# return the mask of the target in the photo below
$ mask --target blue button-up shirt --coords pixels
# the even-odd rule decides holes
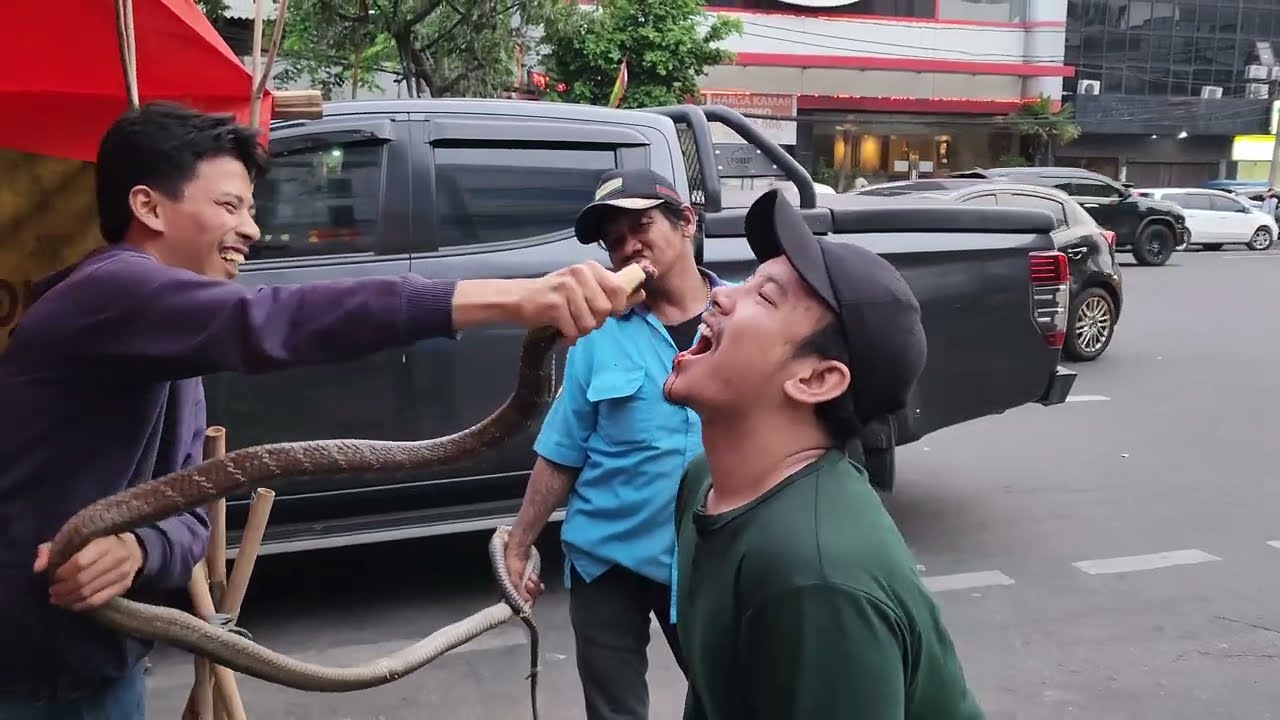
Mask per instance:
[[[658,582],[674,586],[675,501],[680,479],[689,461],[702,451],[700,420],[692,410],[669,403],[661,392],[678,349],[660,320],[641,305],[616,318],[609,318],[599,329],[579,339],[568,352],[562,387],[543,422],[533,450],[548,461],[581,470],[567,501],[561,536],[565,554],[564,582],[569,585],[571,564],[588,583],[616,564]],[[708,271],[700,270],[713,288],[726,283]]]

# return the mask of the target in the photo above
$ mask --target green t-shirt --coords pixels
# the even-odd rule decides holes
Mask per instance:
[[[980,720],[984,715],[966,684],[961,664],[931,596],[919,579],[913,557],[863,471],[840,450],[831,450],[747,505],[719,515],[704,514],[710,478],[704,455],[694,458],[682,479],[677,508],[678,560],[677,631],[688,669],[689,686],[684,720]]]

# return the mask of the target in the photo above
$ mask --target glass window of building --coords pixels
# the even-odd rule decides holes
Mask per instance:
[[[1098,80],[1102,94],[1195,97],[1207,86],[1221,87],[1223,97],[1245,97],[1253,80],[1245,76],[1245,67],[1258,62],[1256,42],[1269,39],[1280,51],[1280,3],[1275,0],[1068,0],[1065,63],[1077,69],[1076,77],[1064,80],[1064,92],[1078,92],[1079,80]]]

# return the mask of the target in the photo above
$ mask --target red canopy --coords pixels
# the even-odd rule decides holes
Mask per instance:
[[[128,108],[116,29],[115,8],[112,0],[0,0],[0,146],[31,153],[90,161],[95,160],[97,144],[110,123]],[[132,0],[139,101],[172,100],[208,112],[231,112],[247,124],[252,81],[251,73],[233,53],[192,0]],[[262,101],[260,117],[270,119],[271,97],[268,91]]]

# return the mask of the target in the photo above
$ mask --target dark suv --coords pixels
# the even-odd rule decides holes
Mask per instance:
[[[1123,185],[1099,173],[1073,167],[1007,167],[969,170],[951,173],[950,178],[980,178],[1054,187],[1066,193],[1082,206],[1101,226],[1116,233],[1116,249],[1131,250],[1139,265],[1157,266],[1166,264],[1177,248],[1184,246],[1189,238],[1184,214],[1176,205],[1139,196]]]

